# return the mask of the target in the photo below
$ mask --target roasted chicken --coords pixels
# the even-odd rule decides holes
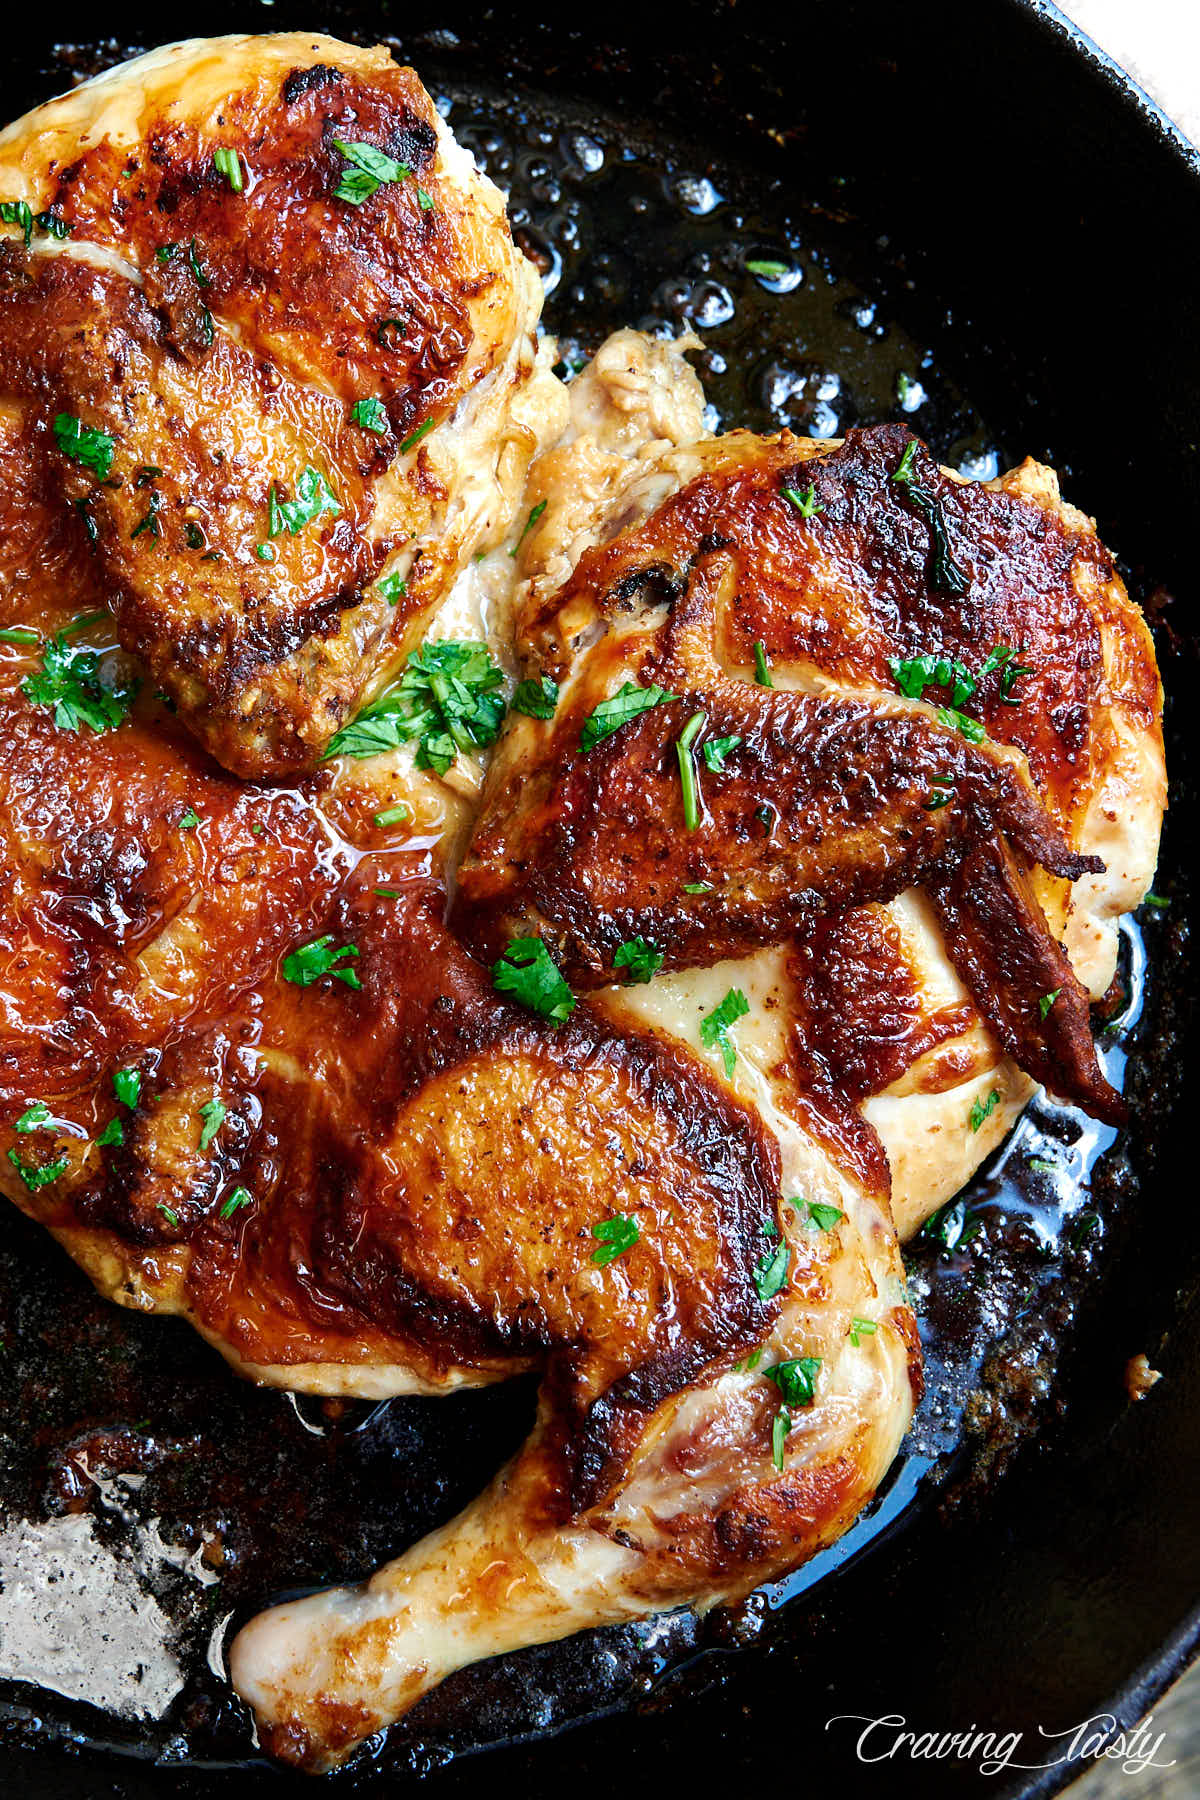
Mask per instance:
[[[412,71],[327,39],[291,36],[178,45],[52,103],[0,136],[0,189],[14,197],[0,259],[0,833],[1,1185],[122,1305],[182,1314],[249,1378],[324,1395],[436,1394],[537,1369],[542,1393],[533,1437],[477,1503],[369,1582],[266,1611],[238,1634],[230,1670],[269,1750],[302,1768],[329,1769],[464,1662],[610,1621],[737,1598],[831,1543],[873,1495],[907,1427],[922,1375],[897,1236],[961,1184],[1029,1093],[1031,1075],[1115,1118],[1087,1027],[1087,999],[1110,979],[1116,918],[1149,882],[1164,795],[1158,685],[1147,633],[1090,527],[1033,465],[989,489],[957,484],[893,426],[830,445],[708,436],[687,348],[618,332],[565,392],[535,342],[539,287],[510,241],[499,197],[456,147]]]

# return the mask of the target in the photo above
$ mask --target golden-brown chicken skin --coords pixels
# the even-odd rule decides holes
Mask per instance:
[[[0,189],[24,201],[39,224],[6,240],[0,278],[0,392],[21,403],[29,456],[43,459],[65,502],[80,508],[124,647],[144,661],[209,751],[244,776],[310,768],[365,690],[396,662],[407,637],[476,549],[505,535],[531,454],[561,422],[557,385],[536,359],[540,280],[512,243],[500,195],[454,143],[415,74],[375,51],[296,34],[179,44],[44,106],[0,135]],[[69,429],[101,436],[81,449]]]

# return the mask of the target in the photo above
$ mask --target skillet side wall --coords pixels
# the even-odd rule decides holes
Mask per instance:
[[[1191,540],[1200,502],[1195,440],[1200,411],[1200,171],[1148,111],[1044,9],[1012,0],[908,6],[813,0],[807,6],[679,4],[648,22],[634,11],[574,30],[558,10],[531,7],[238,5],[214,0],[187,25],[204,34],[317,26],[354,37],[396,34],[410,59],[616,104],[748,161],[799,193],[836,172],[845,204],[888,234],[883,283],[905,323],[938,339],[944,361],[1012,440],[1033,454],[1054,453],[1073,499],[1098,516],[1102,534],[1177,595],[1164,644],[1174,801],[1162,867],[1180,867],[1195,836],[1187,711],[1197,672]],[[1194,962],[1167,1006],[1156,1057],[1133,1073],[1137,1112],[1127,1151],[1142,1210],[1126,1200],[1097,1295],[1080,1323],[1067,1370],[1068,1410],[978,1504],[944,1521],[927,1508],[884,1548],[793,1603],[775,1642],[674,1675],[649,1710],[501,1752],[501,1766],[467,1758],[431,1776],[431,1791],[472,1794],[499,1775],[531,1793],[601,1794],[663,1776],[708,1792],[736,1781],[852,1782],[854,1792],[933,1795],[1051,1793],[1071,1770],[987,1779],[963,1763],[854,1762],[854,1725],[824,1726],[835,1713],[902,1714],[915,1730],[1023,1730],[1025,1762],[1050,1762],[1063,1745],[1038,1739],[1108,1709],[1132,1721],[1184,1660],[1195,1638],[1200,1572],[1194,1501],[1200,1469],[1200,1320],[1194,1164],[1179,1100],[1196,1068]],[[94,42],[97,32],[146,46],[181,29],[158,9],[121,4],[8,22],[0,110],[8,119],[51,91],[30,77],[56,41]],[[160,1793],[169,1777],[6,1752],[7,1791],[26,1796]],[[171,1776],[177,1794],[279,1793],[291,1781]],[[1126,1405],[1120,1370],[1141,1349],[1167,1377],[1141,1407]]]

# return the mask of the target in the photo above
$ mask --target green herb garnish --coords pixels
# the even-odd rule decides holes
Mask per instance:
[[[543,675],[536,678],[525,678],[518,684],[510,704],[513,711],[542,720],[548,720],[553,716],[559,697],[558,684],[547,676]]]
[[[793,488],[785,486],[781,490],[784,496],[795,508],[804,519],[811,519],[826,509],[815,500],[815,488],[811,483],[803,494]]]
[[[37,645],[40,641],[40,634],[32,628],[26,627],[10,627],[0,629],[0,641],[16,645]]]
[[[0,222],[15,224],[23,231],[25,249],[29,248],[32,238],[34,221],[32,212],[26,201],[0,201]]]
[[[141,1075],[137,1068],[130,1067],[115,1071],[112,1078],[114,1092],[117,1100],[131,1109],[136,1106],[140,1095]]]
[[[95,650],[67,645],[64,632],[46,641],[43,648],[41,671],[27,676],[21,684],[21,692],[34,704],[53,708],[55,724],[61,729],[77,733],[83,724],[97,734],[115,728],[126,718],[136,690],[136,681],[106,685],[101,681],[99,653]]]
[[[392,807],[378,812],[374,816],[374,823],[379,828],[385,828],[394,824],[408,822],[411,818],[411,810],[407,803],[401,802]]]
[[[766,654],[764,641],[760,640],[755,640],[754,648],[755,683],[769,689],[774,687]]]
[[[968,1121],[971,1133],[977,1133],[985,1121],[994,1112],[1000,1101],[999,1091],[994,1089],[983,1099],[976,1099],[971,1108]]]
[[[699,799],[695,765],[692,752],[696,738],[706,722],[707,715],[703,712],[696,712],[688,721],[677,742],[676,749],[681,785],[685,828],[692,831],[697,830],[699,823]]]
[[[875,1335],[877,1331],[877,1324],[872,1321],[856,1317],[852,1317],[848,1335],[851,1342],[855,1347],[859,1347],[861,1335]]]
[[[179,820],[179,829],[193,829],[199,826],[200,818],[193,806],[189,806]]]
[[[964,664],[956,660],[927,652],[905,659],[889,658],[889,667],[901,693],[909,698],[922,700],[926,686],[951,687],[951,706],[960,709],[976,690],[976,680]]]
[[[364,429],[380,435],[386,435],[389,425],[387,412],[379,398],[373,396],[357,400],[351,410],[352,421]]]
[[[253,1196],[245,1186],[237,1186],[232,1192],[220,1209],[219,1216],[223,1219],[229,1219],[239,1208],[251,1205]]]
[[[679,697],[658,686],[642,687],[627,681],[616,694],[596,707],[584,722],[580,740],[580,752],[586,754],[604,739],[641,714],[659,705],[674,701]]]
[[[199,1111],[203,1123],[198,1146],[202,1152],[207,1150],[217,1133],[227,1114],[227,1107],[218,1097],[205,1102]]]
[[[504,702],[497,690],[503,687],[503,676],[483,642],[447,640],[426,644],[408,656],[406,671],[397,689],[371,704],[333,737],[325,756],[343,754],[362,759],[411,741],[418,742],[416,765],[444,775],[460,751],[468,752],[495,742],[504,713]]]
[[[116,443],[112,436],[95,428],[85,426],[77,416],[59,412],[53,420],[53,430],[59,450],[71,460],[89,469],[101,479],[107,478],[111,469]]]
[[[780,261],[769,259],[747,259],[745,266],[748,271],[765,279],[780,279],[789,272],[789,265]]]
[[[407,594],[407,581],[397,570],[379,579],[375,585],[377,590],[390,606],[395,606],[400,598]]]
[[[951,551],[941,506],[932,493],[914,479],[913,466],[917,449],[917,440],[913,439],[909,443],[891,479],[900,489],[907,505],[925,521],[930,533],[929,585],[935,590],[954,596],[964,595],[969,585],[968,577],[955,560]]]
[[[598,1248],[592,1252],[590,1260],[596,1265],[602,1267],[607,1265],[634,1246],[639,1240],[639,1229],[635,1220],[622,1215],[614,1215],[593,1227],[591,1235],[600,1242]]]
[[[640,936],[622,943],[614,956],[613,969],[625,969],[627,982],[632,985],[649,983],[664,961],[664,952]]]
[[[49,1107],[42,1101],[36,1101],[29,1106],[15,1122],[14,1129],[23,1134],[42,1129],[52,1117]]]
[[[791,1414],[786,1407],[780,1407],[774,1417],[772,1424],[772,1458],[774,1466],[779,1471],[783,1471],[786,1439],[792,1428]]]
[[[411,166],[396,161],[372,145],[360,142],[347,142],[334,138],[334,146],[350,166],[343,171],[333,196],[356,206],[360,205],[374,194],[381,186],[402,181],[412,175]]]
[[[821,1366],[821,1359],[812,1357],[783,1360],[764,1371],[764,1377],[777,1385],[782,1398],[788,1406],[810,1406],[815,1398],[815,1382]]]
[[[790,1260],[790,1249],[786,1240],[782,1236],[777,1244],[769,1244],[753,1273],[754,1284],[761,1300],[766,1303],[787,1285],[787,1277]],[[778,1232],[771,1232],[770,1236],[774,1238]]]
[[[213,164],[217,172],[225,177],[233,193],[241,193],[244,189],[244,180],[241,163],[238,153],[230,147],[218,147],[213,154]]]
[[[106,1126],[101,1134],[96,1140],[97,1147],[121,1146],[124,1142],[124,1127],[120,1117],[114,1116]]]
[[[40,1167],[33,1167],[25,1164],[15,1149],[10,1149],[7,1154],[10,1161],[26,1186],[31,1191],[36,1191],[55,1180],[65,1172],[68,1166],[68,1159],[64,1157],[51,1164]]]
[[[529,533],[545,511],[547,502],[544,498],[532,508],[519,537],[509,553],[510,557],[515,559],[522,544]]]
[[[564,1022],[575,1008],[576,1000],[539,936],[514,939],[492,967],[493,984],[497,991],[509,994],[521,1005],[556,1024]]]
[[[983,741],[986,736],[986,731],[983,723],[960,711],[950,708],[938,708],[936,714],[939,723],[948,728],[956,730],[966,741],[975,744]]]
[[[1143,897],[1140,904],[1156,910],[1163,910],[1168,908],[1171,903],[1170,898],[1151,891],[1148,891]]]
[[[809,1202],[793,1201],[792,1204],[798,1207],[804,1205],[811,1220],[816,1227],[824,1232],[830,1230],[845,1217],[844,1211],[830,1204]]]
[[[268,499],[269,521],[269,538],[274,539],[286,529],[292,537],[324,512],[339,514],[342,510],[324,476],[309,464],[297,480],[295,500],[279,502],[274,484],[270,487]]]
[[[736,1060],[736,1050],[728,1034],[730,1026],[738,1019],[748,1014],[751,1009],[744,993],[736,989],[730,989],[716,1008],[701,1021],[700,1036],[702,1044],[707,1048],[720,1047],[727,1077],[732,1076]]]
[[[402,456],[410,451],[434,428],[434,420],[431,416],[413,431],[399,446],[399,452]]]
[[[356,959],[360,953],[356,946],[348,944],[332,951],[333,934],[326,934],[289,953],[284,959],[282,969],[284,979],[296,985],[307,987],[326,975],[343,982],[350,988],[358,990],[362,984],[355,969],[335,967],[342,959]]]
[[[713,883],[705,881],[684,883],[683,891],[689,894],[697,895],[713,891]]]
[[[1039,997],[1038,1004],[1040,1019],[1045,1020],[1054,1004],[1062,992],[1061,986]]]
[[[724,771],[727,756],[743,741],[740,735],[735,734],[723,737],[707,739],[701,747],[705,763],[710,771],[718,774]]]
[[[960,1196],[933,1214],[922,1227],[922,1235],[939,1242],[945,1252],[964,1247],[981,1229],[980,1221],[969,1209],[964,1198]]]
[[[1012,696],[1011,690],[1017,679],[1034,672],[1031,667],[1017,664],[1015,659],[1019,652],[1006,644],[997,644],[989,653],[979,670],[977,679],[982,679],[994,671],[1000,671],[1000,698],[1002,703],[1015,706],[1019,704],[1019,700]]]

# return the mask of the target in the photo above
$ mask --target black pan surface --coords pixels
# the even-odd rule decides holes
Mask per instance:
[[[1135,1119],[1120,1139],[1070,1110],[1040,1102],[969,1190],[969,1229],[953,1249],[927,1238],[907,1257],[926,1347],[930,1390],[904,1452],[870,1515],[820,1562],[734,1613],[603,1632],[466,1671],[429,1698],[337,1791],[386,1792],[425,1776],[433,1791],[473,1793],[496,1781],[604,1796],[631,1782],[850,1784],[854,1793],[1043,1795],[1078,1772],[1084,1720],[1132,1724],[1190,1653],[1200,1632],[1200,1560],[1194,1501],[1200,1465],[1200,1252],[1184,1099],[1196,1066],[1185,847],[1196,833],[1187,713],[1198,648],[1188,552],[1198,505],[1200,158],[1051,7],[1004,0],[896,6],[819,0],[789,12],[744,0],[586,25],[537,9],[368,5],[212,4],[184,24],[136,4],[24,22],[0,77],[6,119],[89,71],[180,33],[317,27],[394,45],[448,109],[451,125],[512,196],[514,224],[547,278],[547,320],[569,369],[617,324],[696,329],[709,346],[699,365],[718,421],[831,435],[873,418],[906,417],[945,461],[981,476],[1028,452],[1057,464],[1069,497],[1093,512],[1155,624],[1169,703],[1172,810],[1155,891],[1170,901],[1128,926],[1118,986],[1098,1019],[1110,1078],[1124,1077]],[[48,1239],[10,1212],[0,1244],[0,1523],[82,1520],[161,1615],[179,1687],[158,1718],[123,1718],[22,1682],[0,1683],[3,1767],[21,1796],[271,1793],[303,1784],[264,1768],[221,1675],[221,1647],[234,1625],[269,1598],[366,1572],[464,1503],[526,1431],[533,1405],[528,1385],[445,1400],[340,1407],[247,1389],[180,1324],[129,1317],[103,1303]],[[1021,1733],[997,1774],[982,1754],[913,1760],[884,1727],[855,1752],[864,1721],[888,1715],[916,1732]],[[1141,1406],[1127,1401],[1122,1369],[1141,1350],[1166,1377]],[[745,265],[766,258],[790,271],[764,280]]]

